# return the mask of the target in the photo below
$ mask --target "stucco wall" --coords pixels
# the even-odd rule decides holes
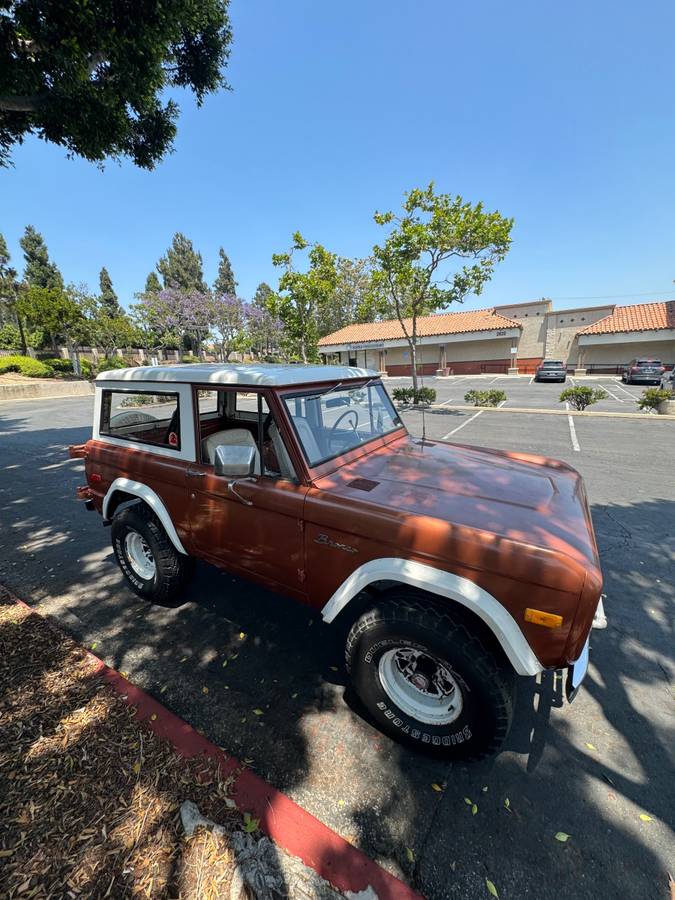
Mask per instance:
[[[613,311],[614,305],[589,309],[564,310],[559,312],[552,312],[547,315],[546,320],[547,337],[545,351],[545,356],[550,359],[559,359],[572,365],[578,363],[578,348],[576,338],[577,333],[582,329],[608,315]]]
[[[662,341],[618,343],[581,346],[583,365],[599,364],[620,365],[628,363],[631,359],[641,357],[653,357],[661,360],[664,364],[671,365],[675,362],[675,340]]]

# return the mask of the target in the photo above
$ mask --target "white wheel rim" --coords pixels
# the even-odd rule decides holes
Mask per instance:
[[[448,665],[429,654],[409,647],[402,646],[384,653],[379,662],[378,673],[383,689],[391,701],[405,714],[424,724],[442,726],[454,722],[461,713],[463,706],[462,692]]]
[[[154,577],[156,570],[155,561],[149,546],[141,534],[135,531],[131,531],[126,535],[125,542],[125,552],[130,565],[134,572],[141,578],[145,580],[150,580]]]

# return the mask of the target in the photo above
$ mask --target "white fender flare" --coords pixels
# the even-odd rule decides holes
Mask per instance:
[[[153,490],[143,483],[121,477],[115,479],[108,490],[103,501],[102,514],[104,519],[108,519],[108,509],[112,498],[115,492],[119,491],[136,496],[148,505],[159,519],[174,547],[182,554],[188,555],[177,533],[170,516],[160,497]]]
[[[322,609],[322,618],[328,623],[332,622],[351,600],[369,584],[379,581],[393,581],[413,586],[460,603],[478,615],[492,631],[518,674],[532,676],[542,672],[543,668],[513,617],[491,594],[470,580],[419,562],[397,558],[381,558],[367,562],[354,571],[342,584]]]

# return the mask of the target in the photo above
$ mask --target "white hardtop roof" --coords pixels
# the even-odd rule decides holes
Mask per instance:
[[[363,368],[329,365],[225,364],[205,364],[182,364],[162,366],[148,366],[109,370],[99,373],[95,382],[108,381],[233,384],[253,386],[283,386],[331,381],[343,381],[377,376],[376,372]]]

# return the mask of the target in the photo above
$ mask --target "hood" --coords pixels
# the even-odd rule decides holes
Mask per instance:
[[[470,529],[480,532],[483,540],[490,535],[564,555],[585,567],[589,563],[597,565],[597,553],[582,481],[578,473],[566,463],[542,457],[433,441],[422,442],[407,435],[340,468],[316,483],[316,488],[389,510],[409,521],[410,517],[439,520],[453,529]]]

